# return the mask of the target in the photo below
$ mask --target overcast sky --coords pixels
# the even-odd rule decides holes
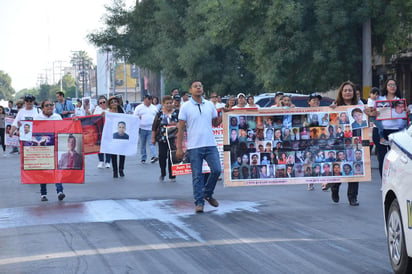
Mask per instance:
[[[102,18],[106,11],[104,5],[111,6],[112,0],[72,0],[68,1],[60,0],[1,0],[0,9],[0,69],[12,78],[12,85],[16,92],[24,88],[31,88],[36,87],[38,78],[40,74],[46,75],[46,69],[51,69],[55,61],[62,60],[64,65],[68,66],[73,51],[81,50],[86,51],[95,63],[96,57],[96,48],[86,41],[86,36],[89,32],[97,30],[103,27]],[[57,61],[55,67],[56,71],[55,78],[59,77]],[[49,72],[49,84],[53,74]],[[134,3],[134,0],[128,1],[127,3]]]

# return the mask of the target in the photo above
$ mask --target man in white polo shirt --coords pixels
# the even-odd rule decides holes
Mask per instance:
[[[157,109],[152,103],[152,95],[145,95],[143,103],[136,107],[134,113],[135,116],[139,117],[140,121],[139,128],[139,139],[141,147],[141,163],[143,164],[147,161],[147,157],[146,148],[148,142],[149,144],[151,155],[151,163],[155,163],[158,159],[156,155],[156,147],[151,143],[152,125],[155,117],[157,113]]]
[[[186,126],[187,134],[187,153],[191,164],[193,191],[195,203],[195,210],[197,214],[203,212],[204,206],[204,200],[214,207],[218,207],[219,204],[217,200],[213,198],[213,193],[219,176],[221,172],[221,167],[219,155],[214,135],[212,129],[212,125],[215,127],[219,126],[223,119],[217,116],[217,111],[212,102],[203,99],[203,88],[202,83],[198,81],[194,81],[191,85],[189,91],[192,95],[191,99],[180,107],[179,117],[176,156],[180,161],[183,157],[182,142],[183,138],[183,134]],[[210,168],[210,174],[205,182],[202,172],[202,165],[204,159]]]

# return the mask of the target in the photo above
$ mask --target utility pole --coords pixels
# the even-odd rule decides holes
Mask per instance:
[[[124,65],[124,77],[125,93],[125,102],[127,99],[127,76],[126,65],[126,61],[125,57],[123,57]]]
[[[362,80],[363,84],[362,95],[368,94],[372,87],[372,58],[371,35],[371,20],[369,19],[363,23],[362,32]]]

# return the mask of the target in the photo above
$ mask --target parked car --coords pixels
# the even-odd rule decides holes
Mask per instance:
[[[412,126],[409,129],[397,132],[389,136],[391,149],[385,156],[382,173],[382,199],[388,250],[390,261],[393,269],[395,273],[412,273],[412,178]]]
[[[259,105],[261,107],[271,107],[274,103],[274,98],[276,94],[277,93],[268,93],[256,96],[255,97],[255,103]],[[292,102],[296,107],[308,107],[308,101],[309,95],[307,94],[285,93],[283,94],[291,96]],[[328,97],[326,97],[322,96],[322,100],[320,102],[320,106],[329,106],[334,100]]]

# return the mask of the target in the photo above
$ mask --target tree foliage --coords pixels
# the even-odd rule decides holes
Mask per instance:
[[[0,99],[8,100],[12,99],[12,97],[15,91],[14,90],[12,87],[12,81],[10,76],[2,71],[0,71]]]
[[[105,18],[106,29],[88,35],[89,40],[98,46],[110,48],[119,56],[125,56],[129,62],[156,71],[163,70],[168,82],[186,86],[191,80],[200,79],[209,89],[222,94],[242,91],[256,93],[262,90],[299,90],[309,92],[315,90],[321,91],[338,86],[343,80],[361,81],[362,43],[362,26],[369,18],[372,23],[372,38],[373,46],[378,53],[393,54],[408,45],[408,34],[412,33],[412,2],[399,0],[378,0],[356,1],[324,0],[305,1],[301,0],[275,0],[271,1],[251,0],[147,0],[137,1],[134,9],[127,11],[122,0],[116,0],[111,7],[107,7],[108,13]]]

